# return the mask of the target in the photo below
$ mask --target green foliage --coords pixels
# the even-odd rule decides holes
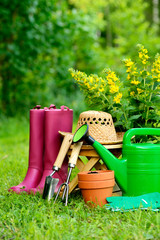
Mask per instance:
[[[8,114],[13,114],[16,110],[24,108],[26,99],[28,93],[30,96],[30,91],[35,91],[35,89],[37,93],[39,87],[42,87],[40,83],[31,83],[31,87],[29,82],[25,82],[24,78],[29,68],[31,72],[34,68],[34,61],[40,53],[42,56],[47,54],[53,43],[52,37],[53,33],[53,28],[51,23],[50,25],[50,21],[53,9],[54,1],[37,0],[31,1],[21,1],[13,0],[11,5],[9,0],[6,0],[1,3],[0,16],[1,14],[0,45],[0,62],[1,84],[1,99],[2,101],[1,106],[2,110]]]
[[[20,111],[29,108],[37,103],[48,104],[52,101],[56,104],[61,105],[65,103],[74,106],[75,101],[74,97],[78,95],[78,99],[82,98],[77,92],[76,86],[72,83],[67,70],[71,66],[78,67],[88,71],[93,69],[98,59],[98,54],[97,25],[95,25],[91,15],[84,14],[83,11],[73,8],[65,1],[48,1],[44,0],[26,1],[21,2],[14,0],[10,8],[9,1],[3,1],[1,10],[2,22],[0,45],[1,57],[0,56],[1,96],[1,108],[7,115],[13,115],[16,111]],[[57,95],[58,88],[58,97]]]
[[[119,76],[123,77],[125,70],[123,67],[119,70],[119,64],[121,64],[121,59],[130,57],[133,58],[136,56],[136,45],[139,43],[146,46],[146,48],[150,50],[152,57],[158,52],[160,52],[160,47],[159,43],[160,39],[159,32],[159,24],[153,24],[152,19],[147,17],[147,8],[151,13],[153,5],[149,5],[149,1],[137,0],[138,1],[130,0],[124,0],[122,1],[109,1],[109,3],[106,7],[106,11],[104,13],[104,18],[106,18],[106,29],[102,36],[105,34],[106,38],[102,38],[102,40],[107,46],[106,50],[104,54],[106,58],[106,66],[112,66],[113,70],[118,71]]]
[[[114,43],[118,46],[118,50],[123,54],[130,56],[135,56],[135,47],[139,42],[144,45],[148,48],[153,51],[152,54],[156,54],[157,48],[159,49],[159,38],[157,34],[158,32],[158,25],[151,25],[151,23],[150,22],[146,20],[145,12],[148,5],[147,1],[140,0],[134,1],[135,0],[128,1],[130,0],[126,0],[124,1],[120,1],[112,5],[112,9],[113,7],[114,9],[110,16],[110,19],[112,26],[113,33],[115,34]]]
[[[129,59],[124,60],[124,63],[127,69],[126,71],[127,75],[120,80],[112,70],[106,69],[103,71],[104,75],[102,78],[94,74],[88,76],[85,73],[71,69],[69,70],[72,76],[80,86],[80,87],[84,94],[88,103],[92,106],[96,108],[98,104],[100,110],[105,111],[111,113],[113,117],[115,122],[115,126],[120,127],[123,131],[135,127],[153,127],[159,126],[160,116],[159,112],[160,106],[160,56],[157,55],[153,64],[149,61],[148,50],[143,47],[145,46],[139,45],[139,50],[138,52],[139,56],[136,61],[132,61]]]
[[[99,74],[104,67],[112,65],[113,70],[117,71],[121,78],[125,72],[125,68],[119,69],[120,59],[135,56],[135,44],[142,43],[150,50],[153,56],[160,49],[158,24],[154,23],[147,15],[148,9],[152,8],[150,1],[145,1],[141,0],[135,1],[123,0],[125,1],[102,0],[98,1],[84,0],[79,1],[71,0],[43,0],[23,1],[13,0],[11,5],[9,0],[3,0],[1,6],[0,13],[1,17],[0,42],[0,111],[8,115],[12,115],[26,111],[38,103],[43,106],[47,106],[53,103],[59,106],[65,104],[74,109],[77,115],[86,108],[82,95],[76,85],[72,81],[68,72],[70,67],[84,71],[88,74],[92,73]]]

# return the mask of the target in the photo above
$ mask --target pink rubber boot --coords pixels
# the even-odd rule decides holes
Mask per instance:
[[[43,192],[46,176],[50,175],[53,171],[52,169],[57,156],[60,148],[61,146],[61,137],[58,131],[68,132],[72,132],[73,114],[73,110],[68,108],[64,106],[61,107],[61,109],[56,109],[52,107],[51,105],[49,109],[45,111],[45,144],[44,165],[44,169],[42,177],[40,182],[36,188],[32,188],[30,192],[34,194],[37,192],[43,193]],[[65,159],[59,172],[55,173],[53,177],[55,178],[59,178],[59,182],[56,187],[55,192],[57,191],[60,184],[64,182],[66,179],[68,172],[68,158],[65,158]]]
[[[30,110],[30,130],[29,151],[29,159],[28,170],[23,182],[16,186],[11,187],[8,191],[13,191],[17,193],[19,193],[23,191],[29,191],[29,189],[36,187],[39,183],[41,179],[43,171],[43,163],[44,143],[44,117],[45,109],[40,109],[41,106],[37,105],[37,106]]]

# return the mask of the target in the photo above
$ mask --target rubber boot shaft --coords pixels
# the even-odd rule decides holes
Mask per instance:
[[[30,127],[29,148],[29,156],[28,169],[25,177],[23,181],[23,182],[16,186],[14,186],[9,189],[18,193],[23,191],[27,191],[37,186],[39,183],[41,179],[43,171],[43,163],[44,143],[44,114],[45,110],[39,108],[41,107],[37,106],[35,108],[30,110]]]
[[[31,193],[36,193],[38,190],[41,194],[43,192],[46,176],[49,176],[53,171],[53,166],[59,152],[61,146],[62,140],[61,136],[58,131],[68,132],[72,132],[73,114],[73,110],[69,109],[64,109],[62,106],[61,109],[57,109],[51,108],[45,111],[45,143],[44,164],[44,170],[42,178],[39,184],[36,189],[31,189]],[[66,157],[64,161],[60,170],[53,175],[53,178],[59,178],[59,182],[55,190],[56,191],[57,191],[60,184],[65,181],[67,176],[68,170],[68,158]]]

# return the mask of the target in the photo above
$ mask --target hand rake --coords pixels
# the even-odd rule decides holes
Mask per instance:
[[[73,145],[73,149],[69,160],[69,165],[68,163],[69,170],[66,182],[62,184],[61,184],[59,188],[56,196],[55,199],[54,203],[55,203],[59,195],[62,188],[64,187],[62,196],[62,200],[63,202],[65,198],[65,205],[66,207],[68,202],[69,188],[69,182],[71,174],[73,168],[75,168],[81,147],[83,143],[84,142],[78,142]]]

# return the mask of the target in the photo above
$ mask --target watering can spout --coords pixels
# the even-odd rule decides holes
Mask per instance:
[[[99,155],[102,159],[105,164],[110,170],[114,170],[115,176],[116,181],[121,189],[124,193],[127,191],[127,159],[119,159],[114,156],[111,152],[102,145],[99,142],[95,141],[92,146],[93,146]]]
[[[88,129],[88,125],[86,124],[84,124],[78,129],[73,138],[73,142],[76,142],[84,140],[89,144],[92,145],[103,161],[108,168],[108,169],[113,170],[114,170],[115,176],[116,181],[124,193],[127,191],[127,159],[119,159],[114,156],[111,152],[98,142],[89,135]]]

